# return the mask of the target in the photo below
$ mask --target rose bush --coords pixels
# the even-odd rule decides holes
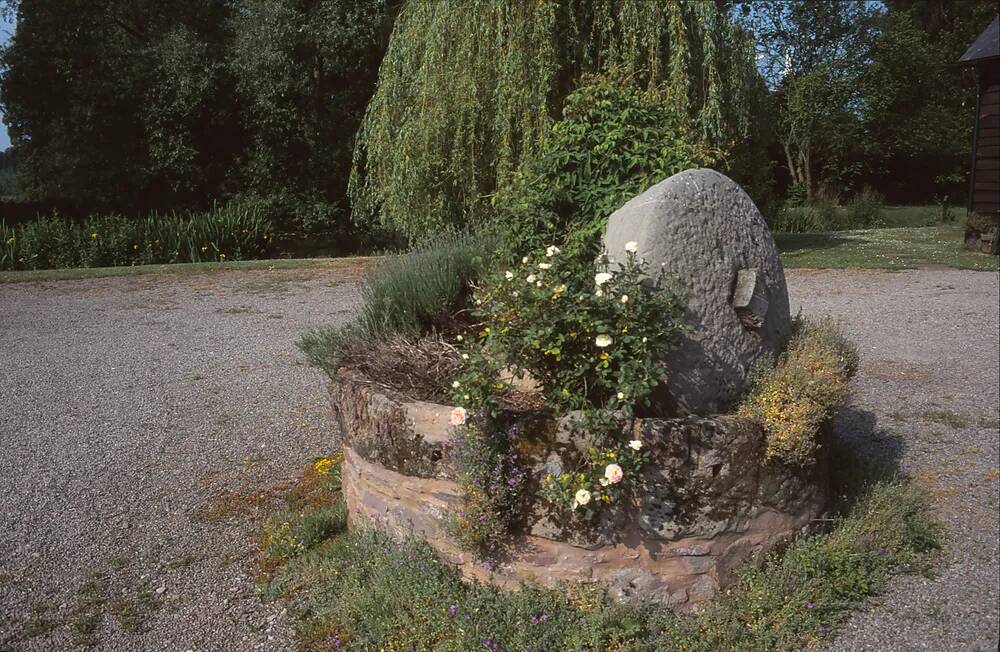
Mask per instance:
[[[456,403],[471,410],[495,410],[497,396],[511,387],[500,371],[517,378],[529,376],[540,384],[546,407],[555,412],[597,409],[615,411],[631,416],[636,406],[644,403],[660,380],[664,355],[675,345],[682,330],[683,301],[669,287],[662,269],[651,272],[633,245],[623,261],[613,261],[603,254],[593,264],[562,257],[559,248],[551,246],[537,256],[525,256],[518,267],[494,273],[474,292],[474,314],[481,323],[476,344],[469,349],[468,372],[458,381],[463,390],[455,393]],[[488,395],[469,396],[469,387],[490,387]]]
[[[451,422],[459,428],[461,446],[455,458],[459,474],[468,490],[461,514],[461,542],[488,551],[508,517],[499,515],[503,510],[489,492],[511,505],[517,500],[512,490],[523,488],[523,470],[511,463],[511,429],[502,425],[501,399],[514,388],[513,380],[528,377],[537,383],[544,408],[554,415],[578,412],[574,427],[596,442],[568,471],[543,478],[540,495],[556,508],[586,518],[632,489],[647,456],[640,441],[623,436],[623,425],[647,399],[664,375],[662,360],[683,332],[683,301],[669,286],[663,270],[649,270],[634,242],[628,244],[624,261],[615,261],[603,255],[593,262],[565,256],[555,244],[522,259],[519,265],[496,271],[474,290],[472,315],[477,322],[476,336],[463,339],[465,372],[450,384],[458,407]],[[477,427],[462,426],[467,415],[475,415]],[[517,477],[503,478],[504,468],[516,469]]]

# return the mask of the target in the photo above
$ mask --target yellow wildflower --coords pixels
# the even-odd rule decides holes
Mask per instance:
[[[318,460],[314,463],[314,469],[317,474],[324,476],[329,475],[334,463],[331,459],[325,457]]]

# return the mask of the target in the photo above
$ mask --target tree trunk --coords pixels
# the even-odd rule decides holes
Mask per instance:
[[[814,196],[814,189],[812,169],[811,149],[807,144],[802,150],[804,176],[807,199],[812,200]]]
[[[800,176],[798,168],[795,164],[793,155],[790,144],[787,141],[783,143],[784,150],[786,157],[786,162],[788,170],[794,185],[802,185],[801,174]]]

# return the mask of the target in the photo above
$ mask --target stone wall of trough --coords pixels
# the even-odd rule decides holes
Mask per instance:
[[[763,433],[753,424],[732,417],[635,420],[631,436],[641,439],[652,455],[641,484],[644,490],[634,503],[608,509],[595,528],[580,529],[570,524],[557,522],[542,508],[527,515],[523,532],[512,535],[511,556],[494,567],[485,566],[454,545],[446,533],[447,516],[459,507],[461,493],[448,460],[450,406],[408,400],[345,372],[330,387],[331,406],[341,434],[344,452],[343,487],[351,527],[373,525],[393,535],[422,537],[465,576],[515,589],[525,579],[552,586],[559,582],[601,583],[620,599],[641,596],[678,609],[694,609],[734,581],[734,568],[791,538],[823,511],[827,500],[826,470],[822,463],[806,471],[762,463]],[[543,451],[530,461],[537,481],[575,456],[590,443],[569,436],[569,423],[559,422],[549,429],[548,439],[529,448]]]

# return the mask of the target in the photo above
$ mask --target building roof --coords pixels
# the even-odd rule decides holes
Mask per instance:
[[[974,63],[986,59],[995,58],[1000,57],[1000,16],[994,18],[990,24],[979,36],[959,60],[960,63]]]

